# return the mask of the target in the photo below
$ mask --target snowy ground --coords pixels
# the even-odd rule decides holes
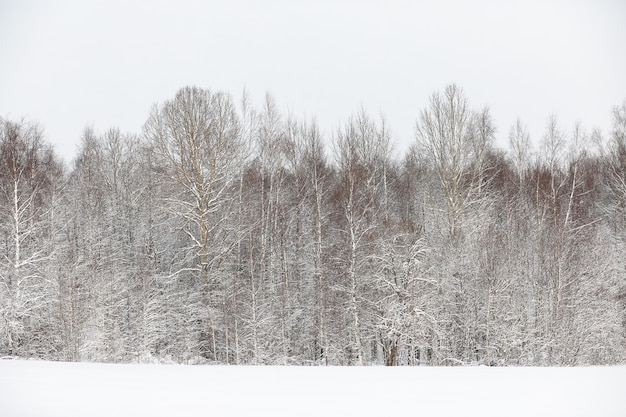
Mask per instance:
[[[475,367],[437,368],[422,367],[406,368],[365,367],[256,367],[80,364],[33,361],[3,360],[0,364],[0,416],[10,417],[31,416],[95,417],[102,416],[302,416],[410,416],[551,416],[626,416],[626,367],[586,368],[497,368]]]

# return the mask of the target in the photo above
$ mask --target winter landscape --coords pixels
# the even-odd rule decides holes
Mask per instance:
[[[323,2],[314,8],[273,0],[264,5],[238,0],[229,5],[151,2],[149,8],[126,3],[72,2],[57,7],[31,2],[0,4],[0,239],[0,416],[167,415],[363,415],[403,413],[454,416],[626,416],[626,164],[626,78],[624,4],[607,0],[594,3],[555,2],[549,5],[503,7],[499,2],[354,2]]]
[[[262,109],[249,108],[245,96],[239,109],[229,93],[185,86],[171,99],[152,108],[141,135],[125,134],[114,128],[101,134],[86,128],[72,170],[61,165],[37,126],[25,121],[0,121],[0,202],[3,207],[0,230],[4,253],[0,265],[0,350],[4,356],[70,361],[144,362],[152,358],[185,364],[348,365],[509,365],[558,366],[623,364],[626,358],[625,270],[626,218],[626,102],[614,108],[612,134],[605,138],[578,125],[568,132],[551,116],[538,154],[532,154],[527,131],[519,121],[511,130],[509,151],[493,147],[495,129],[488,108],[474,109],[461,87],[452,84],[432,96],[417,118],[415,144],[400,158],[393,157],[387,125],[360,110],[326,142],[314,122],[298,121],[282,115],[269,94]]]

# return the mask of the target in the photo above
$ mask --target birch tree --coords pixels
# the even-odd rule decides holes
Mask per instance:
[[[199,290],[196,295],[202,304],[197,312],[191,314],[206,318],[206,324],[194,325],[197,336],[203,339],[200,349],[213,359],[217,361],[218,334],[223,322],[222,312],[217,308],[222,305],[223,283],[215,268],[219,268],[224,257],[234,246],[222,226],[231,215],[232,190],[244,157],[240,131],[240,122],[230,95],[196,87],[185,87],[178,91],[174,98],[158,106],[154,106],[144,127],[144,136],[152,144],[163,168],[163,180],[177,184],[179,192],[174,195],[164,196],[172,214],[180,220],[189,244],[181,255],[188,260],[183,267],[172,272],[172,276],[190,276]],[[196,303],[191,300],[188,304],[190,308]]]
[[[51,270],[55,247],[54,207],[53,202],[54,194],[59,188],[62,172],[61,166],[56,160],[50,147],[44,143],[42,133],[39,127],[24,121],[18,123],[0,119],[0,229],[0,240],[2,248],[0,259],[0,347],[7,355],[49,354],[54,350],[60,350],[60,346],[52,341],[61,329],[54,306],[58,306],[58,299],[55,295],[59,285]]]
[[[509,145],[514,163],[518,176],[518,180],[520,187],[523,185],[525,176],[529,168],[530,160],[530,137],[526,127],[518,117],[514,126],[511,127],[509,135]]]
[[[471,109],[462,89],[453,84],[446,87],[443,94],[436,92],[431,96],[429,106],[421,111],[416,126],[416,136],[418,145],[433,164],[442,186],[447,204],[446,219],[450,237],[457,237],[461,231],[463,218],[467,208],[474,200],[479,198],[481,189],[484,189],[485,158],[493,140],[493,129],[487,109],[477,112]]]
[[[345,293],[348,297],[347,304],[350,317],[350,330],[352,338],[348,351],[354,363],[361,365],[366,361],[363,336],[365,323],[364,318],[370,316],[361,311],[368,306],[365,288],[373,282],[373,271],[366,266],[368,260],[375,229],[380,227],[379,215],[385,212],[383,208],[386,177],[385,164],[389,154],[390,140],[383,126],[375,124],[364,111],[360,111],[334,138],[334,151],[338,174],[338,183],[332,198],[337,206],[337,210],[340,214],[339,229],[345,240],[345,258],[341,260],[345,268]]]

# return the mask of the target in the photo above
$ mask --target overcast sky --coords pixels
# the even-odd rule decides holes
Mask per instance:
[[[626,99],[626,0],[558,1],[286,1],[48,1],[0,0],[0,117],[15,119],[24,116],[43,125],[47,139],[68,162],[73,158],[84,126],[91,125],[100,133],[115,125],[125,132],[140,133],[152,104],[171,98],[180,87],[191,85],[230,92],[238,100],[245,86],[256,104],[261,104],[266,91],[272,93],[282,110],[299,118],[315,116],[327,135],[363,105],[372,115],[385,114],[400,150],[412,142],[415,119],[432,94],[453,82],[462,86],[473,107],[490,106],[496,124],[498,142],[506,143],[510,127],[518,116],[528,125],[533,141],[539,142],[548,116],[555,112],[563,128],[570,129],[578,119],[588,130],[597,126],[609,135],[611,108]]]

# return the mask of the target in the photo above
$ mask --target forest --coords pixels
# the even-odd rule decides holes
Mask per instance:
[[[608,134],[580,125],[562,127],[555,116],[547,115],[544,136],[532,139],[521,119],[509,129],[497,130],[489,109],[471,103],[460,86],[452,84],[430,96],[427,106],[416,113],[413,144],[401,156],[395,151],[391,130],[385,119],[357,110],[336,132],[322,132],[314,120],[300,120],[282,113],[270,94],[258,109],[245,93],[236,100],[230,93],[184,86],[171,99],[153,106],[140,133],[124,133],[115,127],[101,133],[86,127],[72,167],[65,166],[35,121],[0,119],[0,357],[36,358],[59,361],[212,364],[331,365],[422,365],[557,366],[626,364],[626,100],[612,110],[612,130]],[[496,135],[509,138],[506,151],[495,146]]]

